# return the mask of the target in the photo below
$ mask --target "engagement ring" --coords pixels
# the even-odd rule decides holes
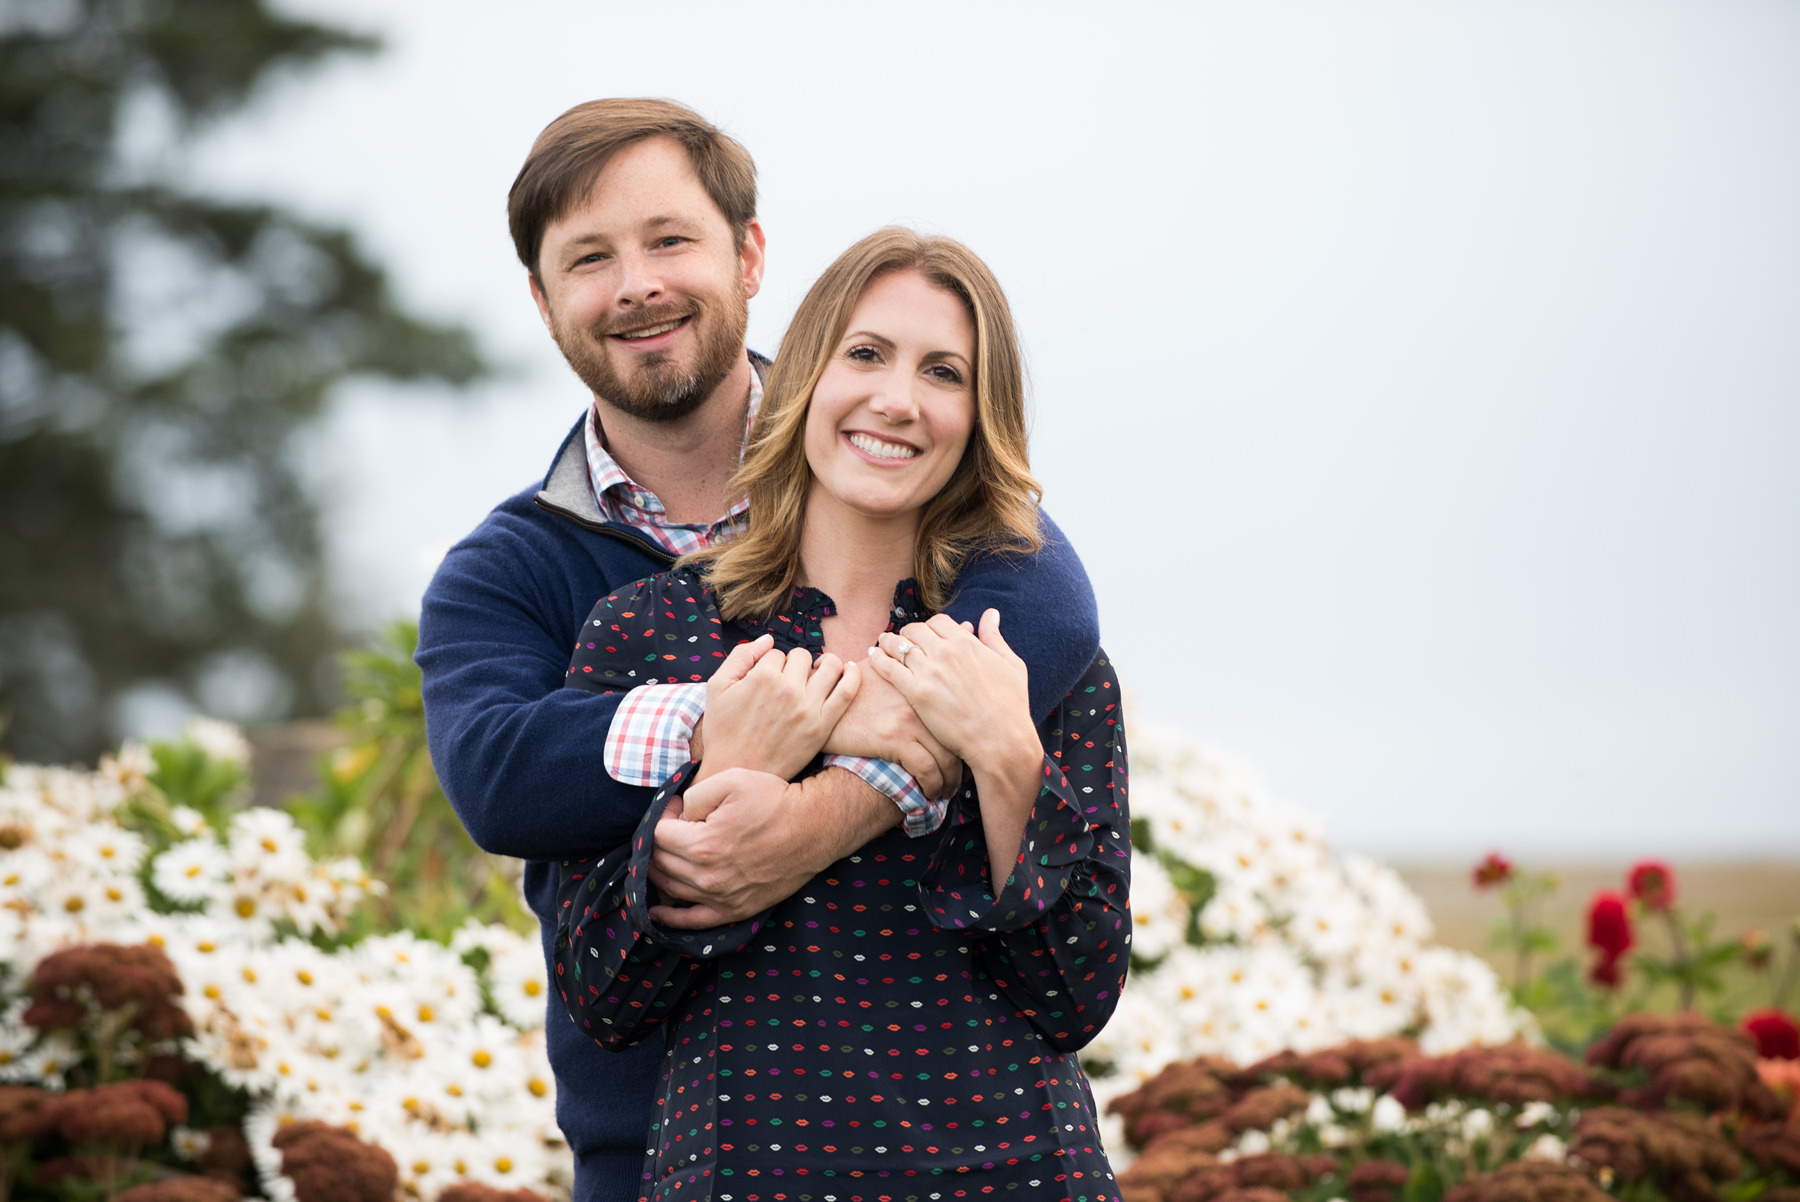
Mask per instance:
[[[905,665],[905,661],[907,654],[916,649],[916,645],[909,641],[902,639],[898,644],[895,650],[895,656],[903,667]]]

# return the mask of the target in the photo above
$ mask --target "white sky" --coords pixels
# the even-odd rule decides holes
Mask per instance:
[[[303,11],[386,36],[388,53],[302,76],[214,139],[195,165],[200,178],[352,226],[415,308],[471,324],[506,374],[462,402],[366,385],[345,390],[319,456],[353,611],[370,622],[414,612],[434,559],[503,496],[537,479],[586,397],[541,330],[505,232],[504,194],[537,130],[570,104],[602,95],[669,95],[692,104],[742,140],[758,159],[771,269],[752,310],[751,345],[772,352],[799,295],[834,254],[877,225],[899,221],[959,236],[989,260],[1015,304],[1035,378],[1034,467],[1096,583],[1105,637],[1141,719],[1174,725],[1253,758],[1279,793],[1328,816],[1338,844],[1390,856],[1475,855],[1493,846],[1533,856],[1800,854],[1800,6],[1789,0],[1221,3],[871,2],[497,5],[431,0],[305,0]]]

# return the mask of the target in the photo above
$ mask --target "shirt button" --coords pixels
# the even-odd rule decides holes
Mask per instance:
[[[904,618],[906,615],[904,608],[896,606],[893,611],[893,615],[897,618]]]

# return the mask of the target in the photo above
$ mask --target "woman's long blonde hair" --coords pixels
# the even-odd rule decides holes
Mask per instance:
[[[1036,552],[1041,545],[1037,504],[1042,490],[1029,471],[1024,405],[1024,369],[1009,306],[997,280],[976,255],[954,239],[889,226],[864,238],[843,253],[813,285],[795,314],[765,383],[765,398],[741,466],[729,485],[729,495],[749,498],[749,527],[739,537],[685,557],[683,563],[703,564],[726,618],[765,617],[782,609],[800,582],[801,534],[813,475],[805,455],[805,425],[814,388],[843,336],[856,303],[873,280],[895,272],[918,271],[929,283],[962,299],[975,326],[974,425],[962,458],[945,487],[924,506],[916,539],[913,569],[926,607],[939,611],[949,602],[953,584],[970,556],[978,551]]]

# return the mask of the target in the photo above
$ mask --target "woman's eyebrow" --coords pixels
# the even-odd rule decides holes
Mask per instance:
[[[889,338],[873,331],[861,330],[846,333],[842,341],[861,340],[868,340],[877,342],[890,349],[896,346],[895,342]]]
[[[927,362],[954,360],[967,364],[968,360],[959,352],[947,350],[931,351],[923,356],[923,360]]]

